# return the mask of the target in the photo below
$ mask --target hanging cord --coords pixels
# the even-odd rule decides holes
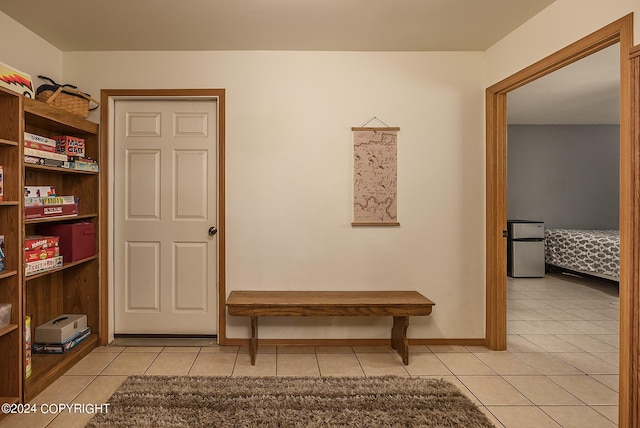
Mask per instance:
[[[386,127],[388,128],[391,127],[378,118],[374,116],[375,117],[373,117],[361,125],[361,127],[364,127],[371,122],[371,121],[376,120],[381,123]]]

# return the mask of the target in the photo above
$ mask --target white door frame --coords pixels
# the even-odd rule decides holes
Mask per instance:
[[[101,91],[101,166],[103,173],[101,177],[101,206],[100,211],[102,215],[100,251],[102,259],[101,283],[103,284],[100,307],[101,317],[101,345],[106,345],[114,339],[115,312],[114,301],[115,288],[114,283],[113,249],[114,233],[114,200],[113,193],[115,172],[114,157],[114,109],[116,100],[171,100],[182,99],[215,100],[217,104],[217,198],[217,255],[218,259],[217,286],[218,322],[218,343],[224,343],[226,338],[225,305],[226,296],[225,219],[225,89],[155,89],[112,90],[106,89]]]

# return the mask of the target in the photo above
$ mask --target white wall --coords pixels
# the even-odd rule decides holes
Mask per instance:
[[[97,95],[101,88],[225,88],[227,100],[226,143],[227,191],[227,289],[334,289],[339,290],[416,289],[437,302],[431,317],[413,319],[409,337],[432,338],[484,338],[484,194],[483,91],[482,76],[473,71],[482,67],[482,53],[226,52],[86,53],[64,53],[64,78]],[[390,126],[400,126],[398,149],[398,196],[399,228],[352,228],[352,126],[360,126],[375,115]],[[296,338],[354,338],[389,337],[390,320],[284,318],[261,320],[261,337]],[[229,317],[228,337],[248,337],[247,319]]]
[[[640,0],[556,0],[552,4],[490,48],[485,53],[485,82],[488,87],[565,47],[628,14],[634,12],[636,16],[634,24],[634,37],[635,43],[640,42]]]
[[[31,75],[34,89],[45,82],[37,78],[38,75],[44,75],[57,81],[61,80],[62,72],[62,52],[2,12],[0,12],[0,48],[0,61]]]
[[[93,52],[60,54],[0,13],[0,34],[13,40],[16,34],[27,36],[23,49],[0,47],[4,60],[26,72],[53,74],[61,63],[64,79],[97,97],[101,88],[227,88],[227,288],[330,289],[418,289],[437,303],[432,316],[412,320],[409,337],[479,338],[484,336],[484,86],[489,86],[628,13],[640,10],[638,0],[559,0],[484,53],[225,52]],[[369,229],[351,228],[352,166],[351,127],[360,125],[374,116],[401,129],[399,136],[398,204],[400,228]],[[327,338],[388,337],[389,320],[376,320],[377,328],[360,319],[283,319],[263,321],[260,337],[320,337]],[[245,320],[229,318],[229,337],[247,337],[248,331]],[[37,54],[53,57],[45,66]]]

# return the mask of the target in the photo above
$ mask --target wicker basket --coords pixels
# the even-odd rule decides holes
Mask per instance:
[[[48,80],[53,84],[49,85],[41,85],[37,90],[36,99],[58,108],[65,110],[75,115],[87,118],[90,110],[93,110],[99,107],[99,102],[94,99],[88,94],[78,91],[73,85],[59,85],[52,80],[43,76],[37,76],[43,79]],[[90,107],[91,101],[96,105],[91,108]]]

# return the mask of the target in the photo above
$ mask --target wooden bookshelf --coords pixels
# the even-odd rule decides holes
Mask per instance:
[[[98,346],[98,334],[91,334],[89,337],[65,354],[39,354],[33,355],[32,362],[33,369],[30,378],[26,380],[26,388],[25,401],[29,401],[46,388],[51,383],[52,379],[56,379],[61,376],[81,359]]]
[[[8,403],[12,404],[21,402],[23,397],[23,317],[22,236],[22,195],[23,197],[21,146],[23,130],[23,96],[0,88],[0,164],[3,168],[3,197],[0,203],[0,233],[4,238],[4,247],[5,261],[4,270],[0,271],[0,303],[8,303],[12,305],[9,325],[0,329],[0,403]]]
[[[28,276],[23,278],[24,315],[31,317],[32,339],[36,327],[62,314],[86,314],[92,335],[65,354],[32,354],[32,374],[24,383],[24,399],[29,401],[98,345],[100,337],[100,298],[101,294],[100,271],[100,259],[98,253],[100,222],[100,172],[86,171],[21,163],[25,185],[54,186],[60,195],[72,195],[79,198],[78,215],[37,219],[22,220],[24,236],[36,234],[38,225],[49,223],[71,223],[82,221],[95,223],[95,256],[72,262],[64,262],[62,267]],[[99,161],[100,152],[98,124],[89,121],[38,101],[24,99],[24,130],[45,137],[68,135],[85,139],[85,155]]]
[[[43,103],[0,88],[0,161],[4,174],[3,199],[0,203],[0,235],[4,235],[5,255],[5,270],[0,272],[0,303],[12,303],[10,324],[0,329],[0,403],[20,403],[32,399],[97,346],[101,339],[100,298],[102,294],[100,270],[101,258],[98,252],[101,226],[100,172],[51,167],[24,163],[24,131],[48,137],[68,135],[85,139],[86,155],[98,161],[100,156],[99,128],[97,124]],[[48,223],[73,222],[92,222],[95,226],[95,255],[81,260],[64,263],[62,267],[25,277],[24,272],[24,237],[35,234],[39,225]],[[31,317],[31,338],[36,327],[64,313],[85,314],[92,333],[88,338],[66,353],[33,355],[31,361],[31,375],[27,380],[25,366],[25,316]],[[73,195],[80,199],[77,216],[24,220],[24,185],[55,186],[59,195]]]

